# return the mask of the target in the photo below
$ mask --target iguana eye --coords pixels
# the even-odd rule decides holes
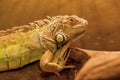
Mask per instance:
[[[69,21],[71,24],[76,24],[77,20],[75,18],[71,17],[70,16]]]
[[[70,18],[70,21],[73,22],[74,20],[74,18]]]
[[[69,26],[74,25],[78,22],[77,21],[75,18],[71,17],[67,18],[63,21],[64,25],[68,26],[69,24]]]

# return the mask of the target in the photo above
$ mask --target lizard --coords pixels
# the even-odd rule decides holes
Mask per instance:
[[[16,69],[20,68],[30,63],[40,60],[39,64],[42,71],[45,72],[55,73],[55,74],[59,75],[59,72],[66,68],[72,68],[75,66],[71,65],[65,65],[70,53],[70,49],[69,48],[71,44],[77,40],[83,35],[87,28],[88,23],[87,20],[86,20],[75,15],[59,15],[61,16],[48,17],[48,19],[39,20],[28,24],[29,25],[25,25],[18,27],[14,27],[11,29],[4,30],[0,31],[0,72]]]

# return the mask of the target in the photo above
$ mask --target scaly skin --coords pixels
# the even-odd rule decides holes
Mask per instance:
[[[70,16],[66,15],[65,16],[61,16],[49,17],[50,18],[42,21],[40,21],[34,22],[29,25],[25,25],[28,27],[23,27],[10,29],[5,32],[6,31],[1,31],[0,33],[4,33],[0,38],[0,71],[5,71],[13,69],[16,69],[23,66],[27,64],[35,61],[40,59],[40,67],[42,71],[47,72],[57,73],[66,68],[72,68],[75,66],[65,66],[66,60],[68,59],[70,50],[68,48],[72,43],[81,37],[85,31],[86,29],[87,21],[74,15]],[[27,30],[24,29],[26,28]]]

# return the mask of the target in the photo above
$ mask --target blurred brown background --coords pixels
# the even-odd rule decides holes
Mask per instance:
[[[120,50],[120,35],[119,37],[120,31],[120,1],[118,0],[0,0],[0,29],[10,28],[10,27],[22,25],[32,21],[45,18],[48,14],[48,16],[65,15],[73,15],[71,14],[77,15],[84,18],[88,20],[89,24],[89,27],[87,31],[86,36],[79,41],[81,41],[79,45],[80,47],[89,49],[106,50]]]
[[[26,24],[35,20],[42,19],[46,17],[47,16],[66,15],[77,15],[80,17],[82,17],[88,20],[89,24],[88,29],[84,37],[79,40],[79,45],[78,43],[73,46],[76,46],[88,49],[103,50],[120,50],[120,0],[0,0],[0,30],[13,27],[14,26],[18,26]],[[38,63],[33,64],[35,65],[30,65],[24,68],[18,70],[5,72],[6,73],[0,73],[0,80],[73,80],[75,72],[74,70],[66,70],[62,72],[61,73],[60,77],[55,75],[51,75],[49,74],[43,75],[41,71],[39,70]],[[79,69],[80,67],[80,63],[78,67]]]

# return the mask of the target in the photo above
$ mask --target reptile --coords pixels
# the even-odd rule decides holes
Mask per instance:
[[[65,65],[70,53],[70,49],[69,48],[71,44],[77,40],[83,35],[87,28],[87,24],[88,24],[87,20],[86,20],[75,15],[63,15],[65,16],[60,15],[60,16],[49,17],[49,15],[47,19],[45,19],[32,22],[27,25],[20,26],[18,27],[14,27],[10,29],[0,31],[0,72],[16,69],[20,68],[30,63],[40,60],[40,68],[43,72],[47,72],[54,73],[58,75],[61,70],[68,68],[74,68],[74,66],[72,65]]]

